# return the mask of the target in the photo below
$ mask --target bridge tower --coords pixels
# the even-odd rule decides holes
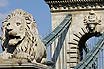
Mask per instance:
[[[89,38],[93,36],[94,35],[91,35],[91,33],[100,32],[100,33],[104,32],[104,20],[103,22],[104,18],[104,1],[102,0],[45,0],[48,5],[49,5],[51,14],[52,16],[52,30],[54,30],[64,19],[67,14],[71,14],[72,16],[72,21],[70,26],[67,32],[67,34],[63,34],[58,37],[60,38],[58,38],[53,42],[51,47],[52,59],[55,63],[55,68],[58,69],[73,69],[80,61],[81,60],[83,59],[83,52],[82,54],[83,49],[81,48],[84,48],[86,52],[87,51],[87,47],[83,46],[82,46],[84,42],[85,45],[85,43]],[[99,25],[97,25],[96,30],[93,32],[91,32],[84,23],[84,21],[85,17],[90,15],[91,10],[93,10],[97,17],[98,18],[94,20],[100,19],[101,21]],[[65,39],[64,40],[64,41],[61,40]],[[89,36],[90,34],[91,36]],[[93,17],[92,18],[93,20]]]

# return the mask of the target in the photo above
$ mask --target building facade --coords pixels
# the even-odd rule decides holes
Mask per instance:
[[[59,38],[57,38],[53,43],[51,47],[52,59],[54,56],[55,68],[58,69],[73,69],[80,61],[83,57],[82,49],[84,47],[79,45],[83,45],[83,41],[85,39],[81,37],[86,36],[84,43],[88,40],[87,35],[85,34],[89,33],[89,31],[84,23],[84,20],[86,16],[89,16],[89,12],[91,12],[93,10],[97,17],[97,19],[101,20],[100,25],[97,25],[96,30],[96,32],[98,32],[102,33],[104,30],[103,31],[104,21],[103,23],[104,17],[103,18],[104,14],[104,1],[102,0],[45,0],[48,5],[49,5],[51,14],[52,16],[52,30],[54,30],[64,19],[67,14],[71,14],[72,16],[72,21],[64,40],[63,45],[60,43],[62,43],[60,39],[59,45],[58,43],[60,36],[62,40],[64,37],[65,36],[63,35],[59,36]],[[55,52],[57,45],[60,48],[56,51]],[[60,53],[54,54],[56,52],[59,51],[60,51]],[[61,36],[62,36],[63,36],[62,38]]]

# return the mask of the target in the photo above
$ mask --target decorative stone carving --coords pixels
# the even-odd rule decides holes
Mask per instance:
[[[17,9],[14,11],[9,15],[7,17],[3,22],[2,32],[3,30],[2,39],[2,43],[3,53],[0,54],[0,58],[5,59],[3,60],[7,59],[5,60],[10,59],[19,59],[17,60],[21,59],[23,62],[40,63],[45,63],[46,59],[46,50],[44,45],[39,37],[38,31],[37,28],[36,23],[33,18],[32,15],[20,9]]]
[[[98,9],[103,9],[104,7],[103,3],[104,5],[104,1],[102,0],[45,0],[46,2],[49,6],[51,10],[51,12],[57,12],[55,11],[59,12],[59,10],[62,11],[66,12],[65,11],[67,10],[72,11],[75,10],[73,11],[78,10],[85,10]]]
[[[100,21],[93,10],[91,10],[91,13],[90,11],[88,16],[85,16],[84,20],[85,26],[86,24],[86,28],[89,32],[93,32],[97,31],[96,28],[97,25],[100,25],[101,19]]]

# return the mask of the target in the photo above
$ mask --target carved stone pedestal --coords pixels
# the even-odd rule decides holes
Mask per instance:
[[[52,69],[47,66],[42,64],[33,64],[29,63],[27,64],[0,64],[0,69]]]

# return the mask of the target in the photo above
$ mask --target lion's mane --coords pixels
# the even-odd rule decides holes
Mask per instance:
[[[34,20],[32,15],[20,9],[17,9],[14,11],[9,15],[7,17],[3,22],[2,32],[3,30],[2,39],[2,46],[4,51],[7,50],[5,51],[9,52],[13,54],[17,54],[21,52],[28,54],[31,58],[31,60],[35,59],[37,62],[41,62],[42,58],[45,58],[46,56],[46,52],[45,47],[40,38],[38,32],[35,20]],[[8,41],[8,36],[6,36],[7,32],[6,34],[6,29],[7,25],[6,25],[9,19],[13,18],[14,16],[18,16],[16,15],[22,16],[20,17],[25,19],[25,23],[23,24],[26,24],[25,29],[25,35],[23,39],[21,40],[23,41],[21,41],[13,47],[9,46],[8,43],[9,39]]]

